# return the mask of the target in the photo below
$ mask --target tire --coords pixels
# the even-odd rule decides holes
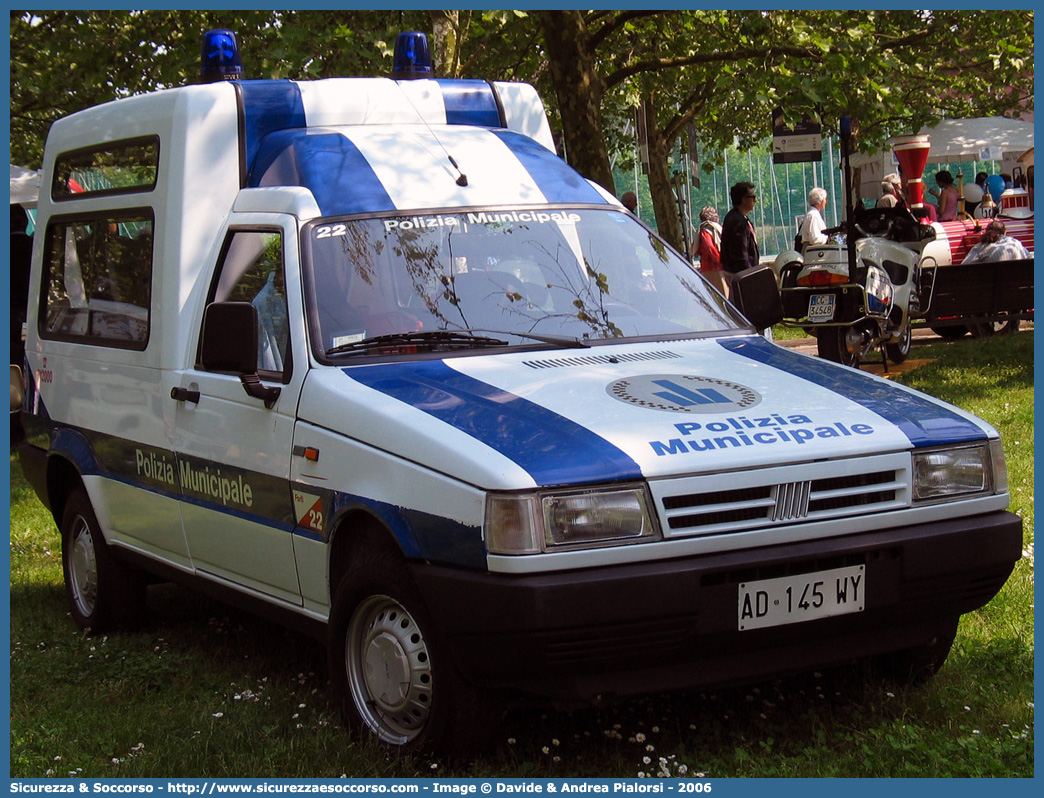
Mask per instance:
[[[956,340],[964,336],[969,332],[968,327],[961,325],[946,325],[948,326],[931,327],[931,330],[945,340]]]
[[[940,670],[948,656],[953,644],[956,633],[957,621],[954,620],[951,627],[927,644],[876,657],[872,663],[877,674],[890,683],[904,687],[913,687],[923,685]]]
[[[401,557],[388,551],[361,554],[345,575],[335,595],[330,621],[329,658],[332,699],[349,727],[401,752],[420,752],[447,756],[473,752],[496,739],[490,732],[496,720],[492,698],[471,688],[456,671],[426,610],[409,581]]]
[[[778,275],[778,281],[781,288],[793,288],[797,286],[797,276],[802,267],[802,261],[791,261],[780,268]]]
[[[86,492],[81,488],[74,489],[66,502],[61,526],[63,571],[67,598],[73,620],[82,629],[92,635],[120,628],[134,628],[143,621],[145,612],[146,584],[141,574],[116,560],[105,540]]]
[[[1021,319],[1012,319],[1005,323],[1000,330],[1000,333],[1005,334],[1014,334],[1018,332],[1021,326]]]
[[[903,363],[908,357],[911,350],[912,342],[912,329],[908,324],[898,342],[885,344],[885,352],[888,359],[897,364]]]
[[[992,337],[997,330],[997,326],[992,322],[983,322],[969,325],[969,329],[973,338],[978,339]]]
[[[826,359],[848,366],[859,368],[859,357],[857,353],[850,352],[845,344],[846,333],[848,328],[844,327],[825,327],[818,330],[817,339],[817,350],[819,357]]]

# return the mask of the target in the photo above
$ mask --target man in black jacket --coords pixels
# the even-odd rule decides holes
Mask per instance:
[[[733,206],[723,220],[720,251],[722,267],[727,276],[759,265],[760,256],[753,225],[748,216],[753,209],[756,201],[756,194],[754,184],[742,181],[730,188],[730,196]]]

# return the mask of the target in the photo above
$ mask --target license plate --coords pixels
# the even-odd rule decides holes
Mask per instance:
[[[835,295],[831,294],[825,294],[821,295],[813,295],[810,299],[808,313],[808,317],[809,321],[829,321],[834,317]]]
[[[865,566],[861,565],[787,577],[740,583],[738,591],[738,630],[746,630],[778,626],[833,616],[864,611],[865,595]]]

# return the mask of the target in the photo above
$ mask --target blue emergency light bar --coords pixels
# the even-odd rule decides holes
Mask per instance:
[[[226,29],[208,30],[204,35],[201,54],[201,75],[203,82],[207,83],[225,80],[239,80],[243,75],[240,53],[234,32]]]
[[[434,76],[427,37],[423,32],[417,31],[398,33],[394,50],[392,77],[396,79],[413,79],[430,78]]]

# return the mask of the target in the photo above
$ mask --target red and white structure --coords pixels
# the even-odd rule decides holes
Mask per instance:
[[[937,237],[924,248],[921,262],[922,266],[944,266],[961,263],[971,249],[979,241],[991,219],[972,219],[932,223]],[[927,134],[897,137],[893,149],[902,173],[907,201],[911,208],[924,208],[924,189],[923,174],[928,161],[931,140]],[[1021,241],[1031,253],[1034,249],[1033,213],[1026,189],[1008,189],[1002,194],[997,217],[1006,224],[1006,234]]]

